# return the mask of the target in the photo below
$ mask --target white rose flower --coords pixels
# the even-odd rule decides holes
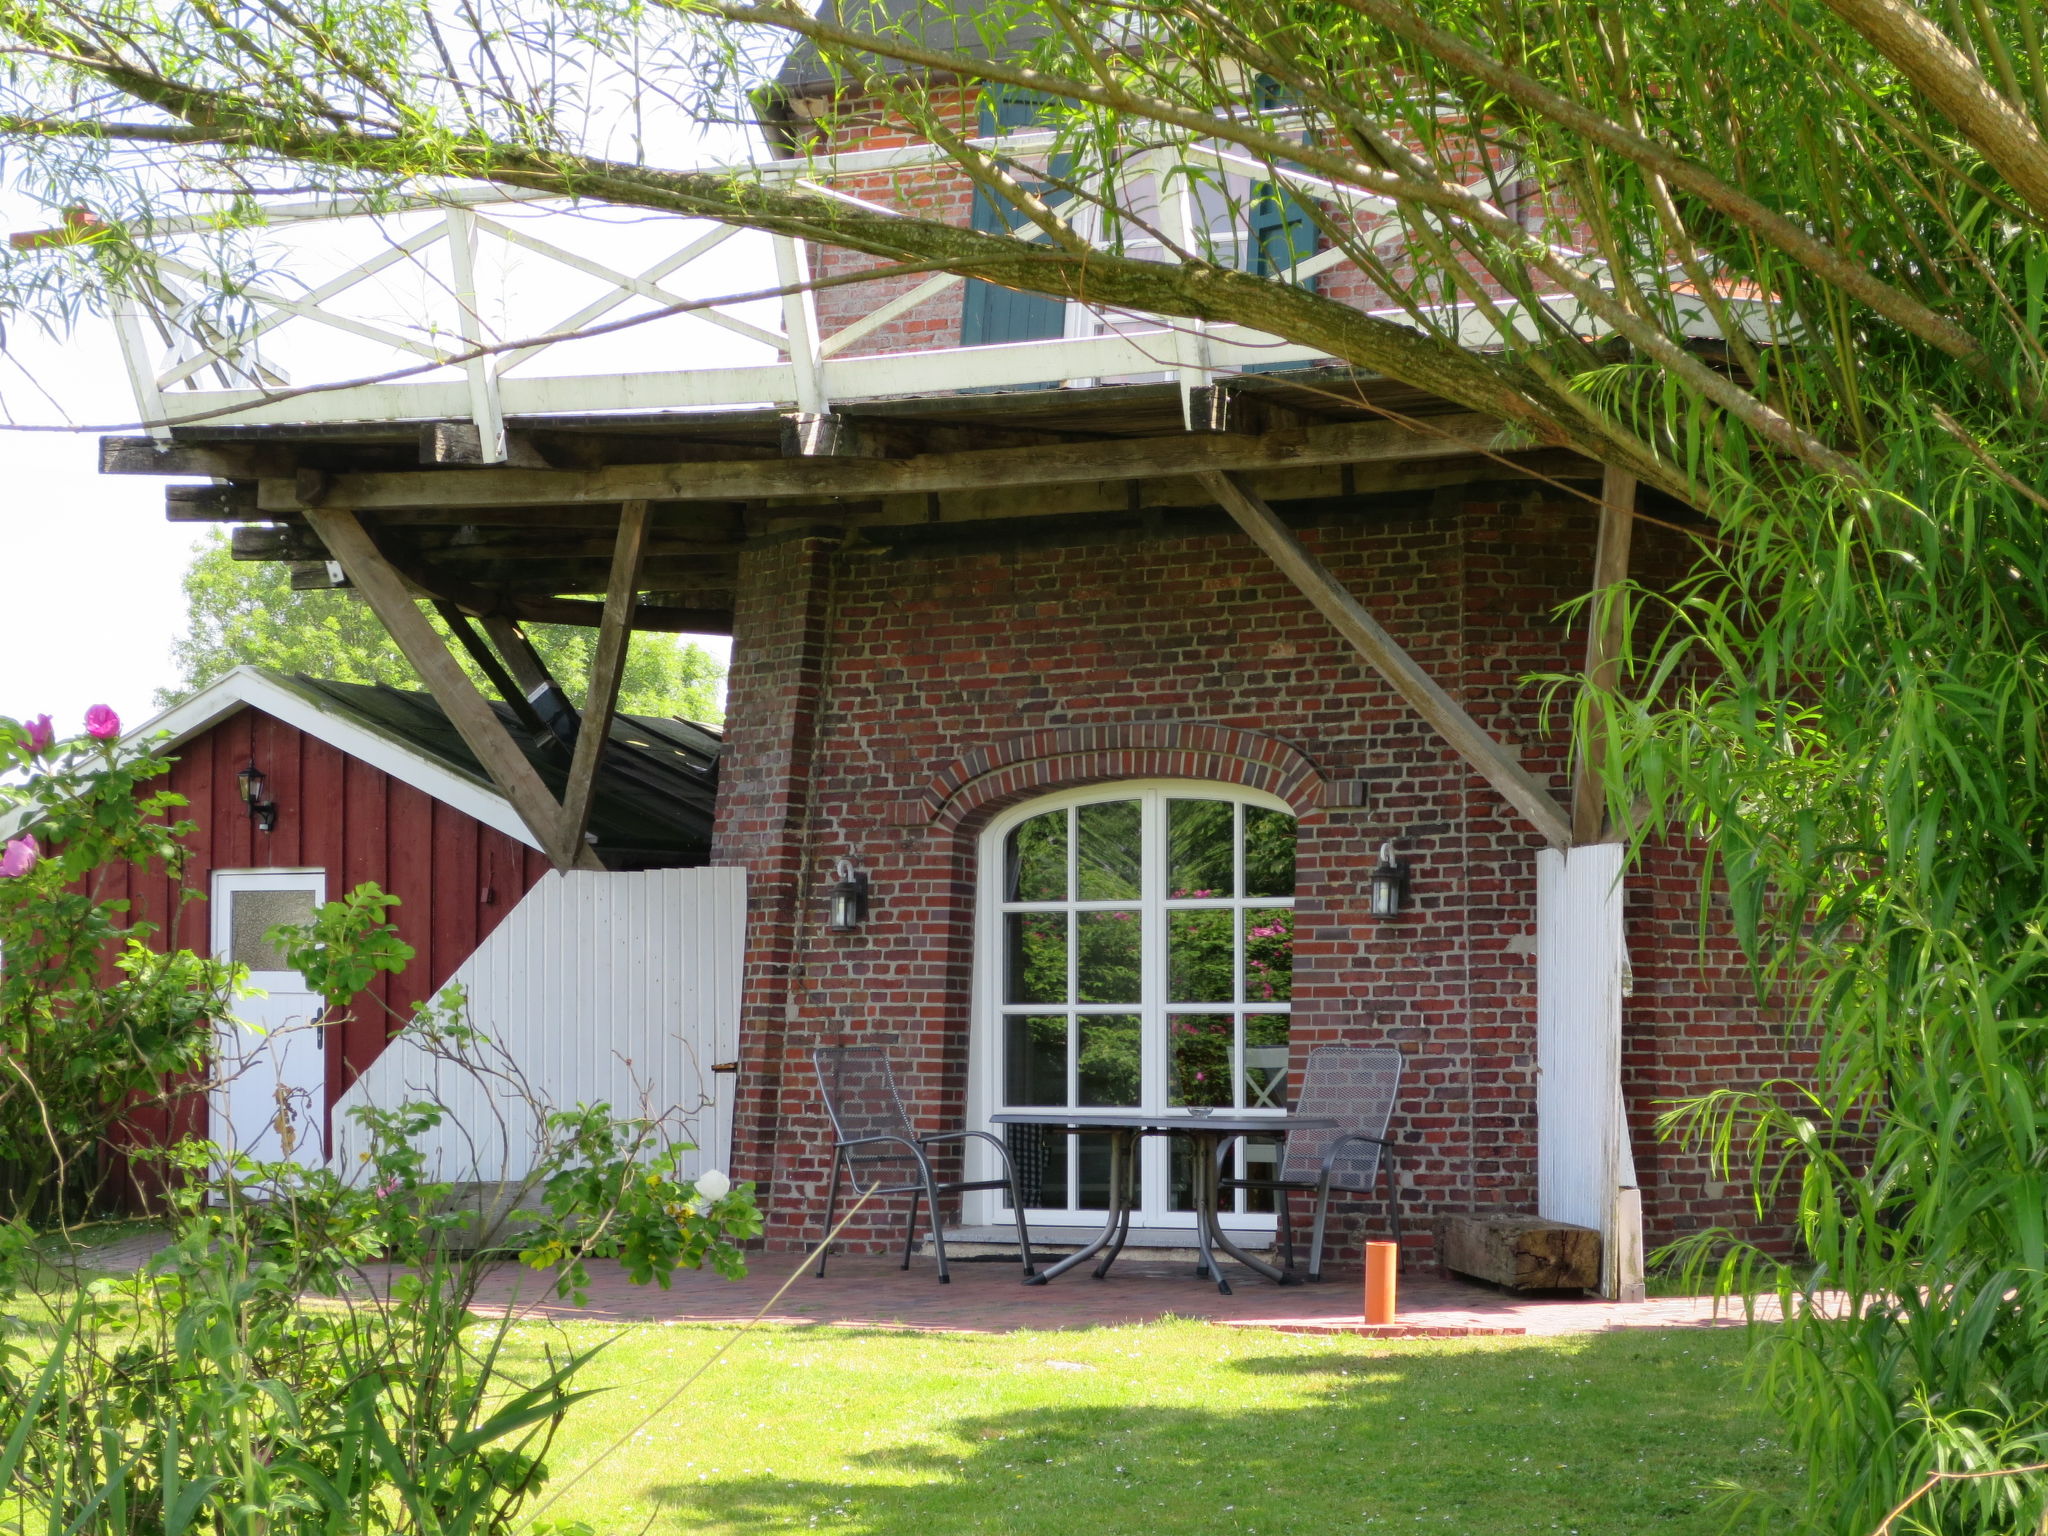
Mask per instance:
[[[715,1202],[725,1197],[731,1189],[731,1181],[724,1172],[713,1169],[698,1175],[694,1182],[697,1195],[707,1202]]]

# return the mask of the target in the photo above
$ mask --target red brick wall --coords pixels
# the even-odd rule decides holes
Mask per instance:
[[[964,226],[969,222],[974,189],[971,179],[943,160],[936,165],[848,173],[828,178],[835,190],[886,206]],[[849,357],[959,345],[965,288],[956,282],[841,348],[836,355]],[[830,129],[813,132],[813,150],[846,153],[899,149],[922,141],[906,124],[874,101],[848,100],[837,105]],[[822,289],[815,296],[820,335],[826,338],[928,280],[931,274],[916,274]],[[1581,245],[1588,233],[1568,196],[1519,182],[1510,211],[1527,227]],[[1353,265],[1341,264],[1316,276],[1315,291],[1340,303],[1373,311],[1396,306],[1391,294]],[[981,132],[974,87],[934,90],[929,107],[947,115],[953,129],[972,136]],[[829,278],[887,265],[878,258],[821,245],[814,250],[817,276]],[[1385,252],[1394,281],[1411,288],[1416,275],[1397,245]],[[1508,300],[1511,295],[1470,260],[1466,266],[1493,300]],[[1483,162],[1475,147],[1462,160],[1464,172],[1476,180]],[[1360,231],[1374,235],[1378,222],[1367,218]],[[1558,291],[1545,279],[1539,291]],[[1319,235],[1317,250],[1329,243]]]
[[[1297,1052],[1322,1041],[1396,1042],[1409,1058],[1400,1117],[1411,1233],[1435,1212],[1534,1207],[1534,833],[1365,667],[1241,534],[1217,530],[840,556],[815,539],[748,556],[738,617],[716,859],[752,870],[745,1071],[735,1165],[764,1186],[772,1245],[795,1246],[817,1231],[828,1140],[807,1051],[815,1044],[876,1037],[896,1044],[923,1124],[958,1127],[965,1109],[977,834],[998,805],[1080,781],[1173,773],[1272,787],[1297,753],[1310,767],[1282,789],[1301,810],[1294,1036]],[[1534,486],[1383,502],[1303,531],[1305,540],[1439,680],[1561,795],[1566,791],[1563,717],[1544,718],[1530,672],[1569,670],[1582,643],[1554,615],[1588,581],[1593,509]],[[1628,928],[1638,986],[1626,1009],[1628,1091],[1653,1242],[1705,1220],[1743,1220],[1693,1155],[1656,1147],[1647,1134],[1659,1098],[1783,1072],[1787,1054],[1742,994],[1729,946],[1716,940],[1701,959],[1689,860],[1661,855],[1633,883]],[[836,860],[854,854],[872,872],[873,916],[856,934],[824,933],[824,896]],[[1413,867],[1414,908],[1393,923],[1367,917],[1364,875],[1388,836]],[[1645,529],[1639,570],[1675,562],[1677,539]],[[1321,781],[1365,788],[1361,807],[1319,803]],[[998,783],[988,754],[1026,759]],[[1004,744],[1043,731],[1047,745],[1005,752]]]
[[[379,976],[343,1026],[328,1030],[328,1101],[331,1105],[379,1053],[418,1003],[438,988],[549,867],[543,855],[385,773],[257,709],[244,709],[176,749],[166,785],[190,802],[179,815],[196,823],[182,883],[201,894],[210,890],[214,870],[322,868],[330,900],[368,881],[401,898],[390,919],[417,954],[403,973]],[[109,895],[133,899],[135,916],[163,924],[172,912],[175,888],[163,873],[126,870],[110,883]],[[279,815],[273,832],[257,832],[237,790],[236,773],[253,759],[264,773]],[[187,902],[158,942],[210,954],[210,903]],[[193,1098],[179,1132],[205,1134],[203,1100]],[[137,1133],[160,1136],[166,1126],[143,1122]]]

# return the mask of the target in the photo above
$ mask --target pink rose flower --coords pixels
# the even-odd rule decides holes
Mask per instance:
[[[48,750],[54,741],[54,731],[51,718],[47,713],[26,722],[27,745],[31,754],[39,756]]]
[[[105,741],[113,739],[119,735],[121,727],[119,716],[108,705],[96,704],[88,709],[85,718],[87,734],[97,740]]]
[[[15,878],[26,874],[34,867],[41,853],[33,836],[24,835],[7,842],[4,852],[0,852],[0,878]]]

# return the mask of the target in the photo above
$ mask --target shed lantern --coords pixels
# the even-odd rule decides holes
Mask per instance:
[[[845,933],[856,931],[867,917],[869,878],[866,872],[855,868],[851,860],[840,859],[835,870],[836,881],[830,894],[828,932]]]
[[[1392,841],[1382,843],[1378,864],[1369,875],[1370,913],[1376,920],[1398,916],[1407,905],[1409,886],[1409,868],[1395,859]]]
[[[266,797],[267,779],[252,758],[249,764],[236,774],[240,797],[249,808],[250,816],[257,830],[268,833],[275,828],[277,817],[277,805]]]

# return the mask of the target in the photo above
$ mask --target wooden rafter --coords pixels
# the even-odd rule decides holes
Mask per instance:
[[[1307,550],[1268,505],[1226,473],[1204,473],[1201,483],[1371,666],[1553,846],[1566,847],[1571,843],[1571,824],[1562,807],[1534,777],[1427,674],[1318,559]]]
[[[583,844],[595,793],[597,768],[609,739],[634,621],[641,562],[647,541],[650,514],[646,500],[627,501],[621,509],[615,550],[593,656],[587,693],[562,806],[562,838],[571,845]]]
[[[511,672],[516,685],[530,699],[541,693],[564,693],[519,623],[512,618],[496,614],[480,616],[478,622]]]
[[[433,507],[449,510],[507,505],[614,503],[636,499],[694,502],[745,500],[764,497],[842,498],[957,490],[1011,488],[1105,479],[1124,480],[1302,465],[1404,461],[1466,456],[1489,450],[1500,429],[1491,417],[1464,413],[1430,418],[1420,430],[1392,422],[1330,424],[1260,436],[1188,434],[1084,443],[925,454],[905,459],[787,459],[615,466],[592,471],[493,469],[336,474],[321,492],[336,504],[369,510]],[[308,505],[295,478],[260,478],[258,504],[266,513],[295,512]]]
[[[1602,695],[1616,685],[1625,639],[1626,606],[1621,589],[1628,578],[1637,482],[1633,476],[1609,466],[1603,477],[1600,520],[1594,567],[1592,603],[1589,608],[1585,672],[1593,693],[1586,721],[1585,736],[1575,769],[1572,796],[1572,831],[1574,843],[1602,841],[1607,832],[1606,801],[1600,777],[1607,746],[1607,720]]]
[[[420,611],[408,588],[352,511],[327,506],[308,510],[307,519],[429,688],[488,775],[558,868],[603,868],[588,846],[569,847],[561,842],[561,808],[491,706]]]
[[[446,626],[530,733],[538,737],[547,733],[547,727],[504,663],[475,628],[470,617],[451,604],[437,600],[434,607]]]

